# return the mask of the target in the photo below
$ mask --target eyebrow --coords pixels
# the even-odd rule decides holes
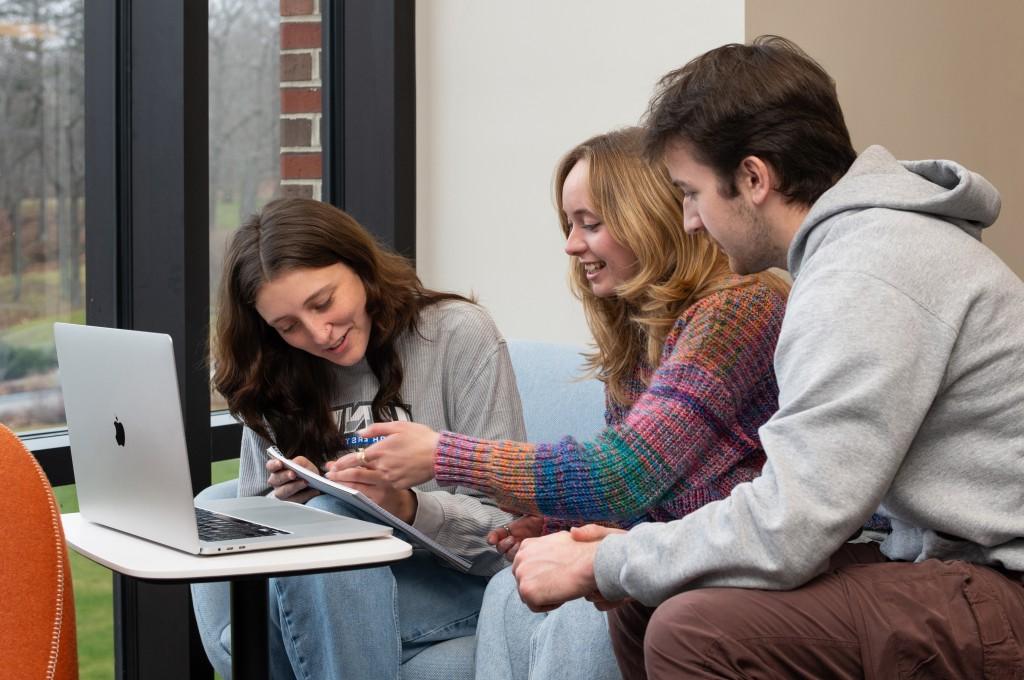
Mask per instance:
[[[601,219],[600,215],[588,209],[581,208],[576,210],[571,213],[572,216],[587,216],[592,217],[596,219]]]
[[[319,289],[310,294],[303,302],[303,307],[307,307],[311,305],[312,301],[329,289],[332,289],[336,284],[332,282],[326,284]],[[290,319],[292,315],[287,314],[276,318],[270,322],[270,326],[275,326],[283,320]]]

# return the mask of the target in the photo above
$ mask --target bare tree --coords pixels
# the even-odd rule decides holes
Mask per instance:
[[[0,107],[3,117],[0,127],[0,204],[9,230],[10,258],[8,265],[13,280],[12,301],[21,299],[23,273],[28,265],[59,260],[63,297],[75,306],[81,305],[80,259],[83,227],[78,209],[72,207],[81,203],[84,187],[84,167],[82,129],[84,103],[83,0],[6,0],[0,4],[0,26],[7,27],[0,39]],[[56,197],[57,218],[53,231],[49,227],[48,196]],[[24,206],[35,204],[33,231],[29,213]]]
[[[38,317],[56,312],[62,316],[83,307],[82,278],[84,227],[81,208],[84,200],[84,0],[1,0],[0,5],[0,228],[0,274],[3,285],[0,303],[0,391],[17,393],[19,398],[6,402],[3,419],[20,428],[31,429],[60,421],[63,416],[56,383],[56,358],[45,334],[16,332],[38,324]]]
[[[3,119],[0,123],[0,138],[4,139],[0,151],[0,202],[5,212],[10,230],[11,256],[9,265],[13,280],[13,301],[20,300],[26,241],[26,221],[22,206],[25,199],[44,190],[40,183],[42,159],[39,140],[42,99],[39,66],[39,49],[42,39],[38,18],[43,14],[38,1],[29,2],[4,2],[0,7],[0,23],[8,28],[0,43],[0,85]]]
[[[258,207],[260,186],[268,180],[276,181],[279,175],[279,20],[279,3],[273,0],[211,0],[209,7],[209,75],[210,87],[209,148],[211,244],[210,255],[211,290],[215,290],[220,271],[222,242],[226,232],[218,224],[219,206],[235,205],[234,225]]]
[[[216,202],[220,198],[239,203],[239,218],[256,208],[256,189],[263,178],[277,176],[279,159],[278,128],[279,113],[278,24],[278,3],[246,0],[211,0],[209,19],[210,99],[210,150],[211,218],[215,219]]]
[[[61,2],[52,8],[50,20],[55,32],[53,56],[47,70],[47,82],[51,89],[48,100],[51,104],[53,133],[52,161],[46,165],[49,184],[53,187],[57,209],[57,255],[61,286],[61,300],[76,308],[82,305],[82,286],[81,275],[83,226],[78,208],[84,193],[84,7],[82,2]]]

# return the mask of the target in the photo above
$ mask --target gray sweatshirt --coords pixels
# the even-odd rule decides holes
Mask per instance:
[[[843,178],[812,206],[788,251],[788,267],[795,280],[775,355],[780,410],[758,430],[768,458],[760,478],[735,487],[731,496],[668,524],[650,523],[602,541],[594,568],[601,593],[612,599],[629,595],[651,606],[685,589],[717,586],[791,590],[825,570],[829,556],[876,511],[892,520],[893,530],[881,550],[897,560],[960,559],[1024,570],[1024,283],[977,238],[996,219],[1001,203],[997,192],[984,178],[948,161],[897,162],[883,147],[866,149]]]
[[[422,309],[418,321],[418,332],[407,332],[396,340],[396,349],[403,365],[402,404],[394,405],[398,419],[415,421],[437,430],[447,429],[492,439],[525,440],[525,431],[521,403],[506,343],[487,312],[480,306],[460,301],[445,301]],[[494,501],[476,490],[453,486],[441,487],[433,480],[414,488],[418,502],[413,527],[474,562],[471,573],[491,575],[508,563],[486,541],[487,532],[510,521],[512,516],[496,507]],[[352,367],[341,367],[324,362],[324,370],[335,372],[337,388],[335,417],[343,434],[349,435],[373,422],[370,405],[380,386],[365,360]],[[265,450],[270,444],[247,427],[243,431],[240,459],[239,496],[268,494]]]

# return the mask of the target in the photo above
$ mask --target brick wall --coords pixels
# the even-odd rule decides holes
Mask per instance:
[[[321,29],[320,0],[280,0],[280,33],[281,129],[281,195],[321,199],[322,173],[320,132],[321,120]]]

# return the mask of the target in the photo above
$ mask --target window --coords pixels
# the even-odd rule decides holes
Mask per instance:
[[[84,322],[85,269],[84,170],[84,4],[82,0],[36,0],[32,2],[6,2],[0,5],[0,420],[19,433],[64,427],[65,420],[58,382],[52,328],[53,321]]]
[[[84,0],[7,0],[0,4],[0,74],[8,74],[14,64],[7,51],[24,47],[36,25],[78,18],[77,50],[84,50],[85,118],[78,138],[83,145],[88,198],[76,201],[82,223],[90,224],[89,237],[76,242],[88,265],[88,280],[79,255],[81,303],[87,323],[169,333],[174,340],[193,489],[210,483],[210,460],[237,457],[238,426],[211,426],[209,380],[206,358],[211,287],[212,228],[221,223],[211,216],[223,210],[210,186],[228,186],[240,208],[243,182],[237,169],[233,180],[215,179],[210,165],[216,125],[211,120],[211,33],[217,12],[231,10],[252,15],[239,19],[250,27],[268,26],[270,1],[212,0],[223,4],[94,2],[84,11]],[[253,193],[255,205],[267,198],[270,184],[282,192],[315,192],[319,176],[310,175],[310,154],[320,141],[324,147],[321,197],[349,210],[387,243],[415,245],[413,66],[413,3],[395,0],[276,0],[282,19],[275,33],[248,36],[253,42],[281,41],[270,71],[282,102],[276,107],[279,140],[250,142],[277,156],[280,177],[270,181],[270,157]],[[209,677],[203,650],[188,643],[191,614],[185,585],[157,585],[122,576],[113,577],[113,616],[117,633],[113,671],[119,676]],[[65,433],[57,431],[26,440],[54,486],[74,483]],[[304,98],[318,78],[323,84],[323,129],[318,125],[319,110],[288,109],[288,97]],[[301,61],[280,58],[306,50],[310,53],[309,80],[280,76]],[[310,144],[292,144],[286,121],[309,119]],[[318,64],[317,47],[287,43],[287,34],[322,36],[324,59]],[[40,306],[55,317],[62,308],[60,286],[49,287]],[[0,116],[8,117],[15,96],[6,79],[0,85]],[[0,119],[0,161],[12,146],[7,139],[15,120]],[[7,314],[8,275],[0,261],[0,314]],[[0,260],[8,254],[11,232],[0,222]],[[68,38],[46,34],[47,49],[63,47]],[[61,253],[71,252],[62,240],[51,276],[58,282]],[[82,663],[82,677],[110,677],[108,664],[92,675]],[[57,211],[53,187],[41,203]],[[260,84],[248,83],[265,94],[265,105],[276,96]],[[60,139],[67,146],[47,153],[66,160],[68,139]],[[5,169],[0,175],[2,191],[13,185]],[[323,29],[311,27],[318,11],[323,13]],[[10,324],[0,320],[0,339],[5,340]],[[60,88],[69,88],[69,72],[62,71]],[[54,99],[66,117],[70,109],[66,102]],[[244,108],[229,99],[223,106]]]
[[[211,330],[215,327],[216,299],[226,244],[239,223],[271,199],[283,195],[321,198],[321,88],[320,73],[321,29],[319,9],[311,2],[283,2],[279,0],[211,0],[209,7],[209,88],[210,260]],[[222,396],[211,389],[211,411],[227,408]]]

